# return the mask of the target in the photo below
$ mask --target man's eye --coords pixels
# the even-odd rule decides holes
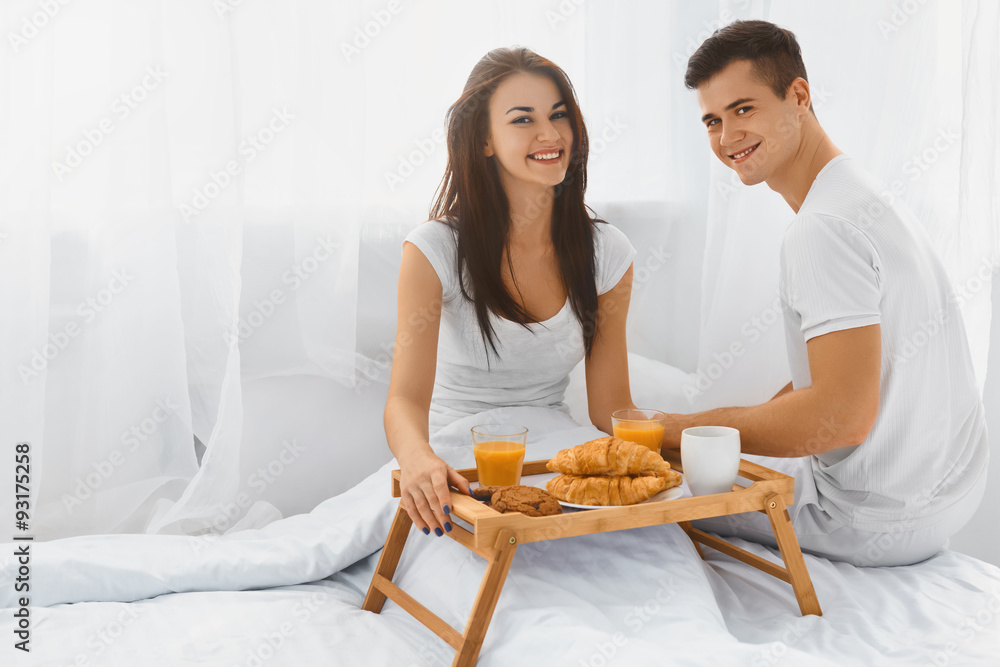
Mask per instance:
[[[710,128],[720,122],[721,121],[717,118],[712,118],[714,119],[711,119],[706,122],[706,126]]]
[[[737,114],[742,114],[747,112],[753,108],[749,106],[744,106],[737,109]]]

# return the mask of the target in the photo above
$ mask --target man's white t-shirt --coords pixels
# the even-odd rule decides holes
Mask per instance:
[[[462,296],[457,269],[457,235],[454,229],[441,220],[420,224],[404,239],[416,246],[429,261],[442,284],[442,305],[435,381],[429,418],[430,429],[432,433],[458,418],[499,407],[512,406],[532,406],[568,410],[563,401],[571,370],[584,358],[583,332],[568,300],[557,314],[544,322],[522,325],[491,314],[499,359],[491,353],[489,359],[472,303]],[[631,264],[635,251],[625,235],[610,224],[597,222],[594,233],[596,284],[598,295],[608,292],[619,282]]]
[[[976,383],[960,308],[944,269],[919,222],[907,208],[882,200],[880,185],[859,169],[850,158],[841,154],[822,168],[785,236],[781,253],[780,291],[784,316],[787,348],[794,389],[811,386],[806,342],[816,336],[879,323],[881,331],[881,373],[878,416],[866,440],[858,446],[840,448],[814,455],[812,461],[820,506],[840,522],[856,529],[891,532],[933,525],[939,513],[963,497],[986,470],[988,460],[985,415]]]

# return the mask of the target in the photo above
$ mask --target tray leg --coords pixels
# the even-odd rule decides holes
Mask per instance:
[[[693,538],[691,533],[692,527],[691,521],[681,521],[677,523],[684,531],[692,541],[693,544],[699,556],[704,560],[704,554],[698,541]]]
[[[382,591],[375,587],[374,582],[376,576],[381,575],[390,581],[393,577],[404,547],[412,522],[406,511],[400,505],[395,516],[382,552],[371,584],[365,598],[362,609],[376,613],[380,613],[387,597]]]
[[[769,497],[765,502],[765,510],[768,516],[796,598],[802,614],[823,615],[796,536],[783,500],[780,495],[776,494]]]
[[[453,667],[471,667],[475,665],[491,619],[517,547],[517,543],[514,533],[508,530],[501,530],[498,534],[493,553],[488,563],[486,570],[463,635],[464,642],[458,651],[452,664]]]

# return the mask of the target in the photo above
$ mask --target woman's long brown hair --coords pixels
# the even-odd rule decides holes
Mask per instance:
[[[563,282],[572,308],[582,327],[586,356],[591,354],[596,327],[597,291],[595,280],[594,231],[596,222],[584,202],[589,145],[587,133],[572,84],[557,65],[525,48],[500,48],[487,53],[472,70],[461,97],[450,107],[447,118],[448,163],[429,216],[444,219],[457,230],[458,271],[462,295],[473,303],[484,344],[497,356],[496,336],[489,318],[492,313],[526,326],[533,319],[507,290],[503,282],[501,266],[510,228],[509,202],[500,181],[495,157],[485,157],[483,150],[489,131],[489,102],[496,88],[510,75],[521,72],[546,76],[557,85],[572,126],[574,142],[565,178],[554,190],[551,234]]]

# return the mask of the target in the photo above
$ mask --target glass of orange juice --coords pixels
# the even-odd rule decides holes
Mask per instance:
[[[665,413],[650,409],[625,409],[616,411],[612,415],[612,421],[614,436],[624,440],[634,442],[648,448],[659,454],[665,429]]]
[[[525,454],[527,427],[511,424],[485,424],[472,427],[473,448],[480,484],[484,486],[503,486],[519,484]]]

